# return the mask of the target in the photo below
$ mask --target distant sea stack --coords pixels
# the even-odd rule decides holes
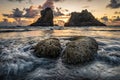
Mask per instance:
[[[90,12],[88,12],[87,8],[86,10],[82,10],[82,12],[81,13],[77,12],[73,12],[72,11],[71,16],[68,22],[64,24],[66,25],[64,26],[106,26],[106,25],[97,20]]]
[[[41,11],[41,16],[36,22],[31,24],[30,26],[53,26],[54,25],[53,22],[53,12],[51,8],[47,8]]]

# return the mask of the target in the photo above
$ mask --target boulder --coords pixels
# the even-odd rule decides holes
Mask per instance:
[[[68,22],[64,24],[66,25],[63,26],[106,26],[106,25],[97,20],[91,13],[86,10],[82,10],[82,12],[81,13],[77,12],[73,12],[72,11],[71,16]]]
[[[98,49],[98,45],[95,39],[94,39],[90,37],[86,37],[82,36],[84,37],[78,37],[80,38],[76,40],[76,37],[75,40],[70,42],[66,44],[66,47],[64,51],[63,52],[62,56],[62,60],[64,63],[71,64],[79,64],[87,62],[93,59],[94,55],[96,54]]]
[[[34,48],[35,55],[39,57],[53,58],[57,58],[60,54],[62,49],[61,50],[61,45],[59,40],[55,38],[51,38],[43,40],[37,44]]]
[[[47,8],[41,11],[41,16],[36,22],[31,24],[30,26],[53,26],[53,12],[51,8]]]

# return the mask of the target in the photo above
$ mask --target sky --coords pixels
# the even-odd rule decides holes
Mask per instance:
[[[103,22],[108,25],[120,25],[120,0],[0,0],[0,25],[3,25],[8,23],[12,25],[19,24],[27,25],[35,21],[39,18],[40,14],[40,10],[47,8],[45,7],[50,7],[54,10],[54,14],[56,19],[54,20],[58,20],[62,22],[62,20],[66,22],[69,18],[70,16],[68,15],[72,12],[80,12],[85,9],[86,9],[90,12],[99,20]]]

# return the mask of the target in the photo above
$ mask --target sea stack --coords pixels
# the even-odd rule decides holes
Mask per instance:
[[[81,13],[77,12],[73,12],[72,11],[71,16],[68,22],[64,24],[66,25],[64,26],[106,26],[106,25],[97,20],[90,12],[88,12],[87,8],[86,10],[82,10],[82,12]]]
[[[36,22],[31,24],[30,26],[53,26],[53,13],[52,9],[48,7],[48,8],[45,9],[41,11],[41,16]]]

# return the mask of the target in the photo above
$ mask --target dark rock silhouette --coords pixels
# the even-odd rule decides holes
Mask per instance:
[[[107,26],[96,19],[95,18],[91,13],[86,10],[83,10],[81,13],[77,12],[73,12],[72,11],[71,16],[69,20],[67,24],[66,22],[64,26]]]
[[[62,49],[61,46],[61,45],[58,39],[56,38],[49,38],[51,39],[47,39],[43,40],[40,42],[34,47],[36,49],[34,51],[36,56],[41,57],[53,58],[57,58],[60,54]]]
[[[77,38],[79,39],[75,38],[74,41],[70,42],[67,44],[66,43],[66,47],[64,51],[63,50],[62,60],[64,63],[71,64],[79,64],[87,62],[93,59],[94,54],[96,54],[98,49],[98,44],[95,39],[91,38],[92,37],[88,37],[80,36],[82,37]]]
[[[2,47],[0,47],[0,55],[2,52]]]
[[[30,26],[53,26],[53,12],[51,8],[47,8],[41,11],[41,16],[36,22],[31,24]]]

